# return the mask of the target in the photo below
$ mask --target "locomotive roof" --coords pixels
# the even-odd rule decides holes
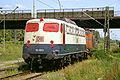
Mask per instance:
[[[78,27],[77,25],[73,23],[72,24],[70,20],[69,22],[64,20],[58,19],[53,19],[47,18],[43,18],[43,21],[48,22],[52,22],[63,23],[71,25]],[[36,23],[40,22],[40,19],[32,19],[26,22],[28,23],[33,22],[31,23],[38,22]],[[84,29],[80,27],[79,27],[79,28]],[[67,20],[68,20],[68,19],[67,18]]]
[[[77,26],[74,22],[68,19],[55,19],[43,18],[43,20],[47,22],[48,21],[55,22],[57,22],[60,23],[58,22],[63,23],[69,23]],[[40,22],[40,19],[32,19],[27,22],[27,23],[32,22]]]
[[[60,22],[64,23],[66,21],[63,20],[55,19],[43,18],[43,22],[44,21],[48,22],[46,21],[56,22]],[[28,21],[28,23],[31,22],[40,22],[40,19],[32,19]]]

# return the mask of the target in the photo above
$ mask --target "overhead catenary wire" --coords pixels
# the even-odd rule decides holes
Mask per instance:
[[[104,27],[105,26],[94,18],[87,14],[86,12],[82,11],[82,12],[90,18],[92,19],[99,24]]]
[[[14,4],[20,8],[18,9],[23,8],[24,8],[23,2],[25,1],[21,0],[17,0],[16,4]]]
[[[16,11],[17,8],[20,8],[18,6],[13,10],[11,11],[10,15],[11,14]],[[0,23],[1,23],[5,20],[3,18]],[[10,14],[6,14],[5,15],[5,16],[8,15]]]
[[[48,7],[53,8],[51,9],[55,9],[53,7],[39,0],[36,0],[39,2],[47,6]]]
[[[60,9],[61,12],[61,5],[60,0],[58,0],[59,5]]]
[[[60,0],[54,0],[55,3],[59,4],[59,8],[60,6],[62,10],[63,5],[62,5]]]
[[[59,4],[60,11],[62,7],[63,6],[60,1],[61,0],[56,0],[58,1],[54,0],[55,3]]]
[[[58,4],[58,1],[56,0],[53,1]]]

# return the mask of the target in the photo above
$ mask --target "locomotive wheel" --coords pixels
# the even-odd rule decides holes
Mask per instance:
[[[71,64],[74,64],[76,60],[76,56],[74,55],[72,55],[71,58]]]
[[[61,59],[56,59],[58,60],[54,60],[54,66],[53,69],[54,67],[54,71],[58,71],[56,70],[61,69]]]
[[[70,65],[71,63],[71,55],[68,55],[67,58],[67,64]]]
[[[82,59],[82,56],[79,56],[79,61],[82,61],[83,57]]]
[[[35,71],[36,72],[39,66],[36,59],[33,57],[30,63],[30,69],[33,73]]]
[[[64,63],[65,63],[64,59],[59,59],[59,69],[65,68]]]
[[[88,59],[88,56],[87,58],[88,54],[86,53],[84,53],[84,59]]]

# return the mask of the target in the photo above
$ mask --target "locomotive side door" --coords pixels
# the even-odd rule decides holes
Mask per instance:
[[[65,24],[63,24],[63,47],[65,47]]]
[[[61,53],[64,53],[65,51],[65,43],[66,45],[65,40],[65,24],[60,24],[60,28],[61,38],[60,42],[61,40]]]
[[[61,38],[62,38],[61,42],[64,48],[65,46],[65,24],[61,24],[60,31],[62,35]]]

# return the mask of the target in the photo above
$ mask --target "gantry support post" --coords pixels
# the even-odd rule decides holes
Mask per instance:
[[[104,48],[105,52],[108,51],[109,51],[110,47],[110,34],[109,30],[110,32],[109,27],[109,21],[110,17],[109,12],[109,7],[106,7],[105,12],[105,18],[104,31]]]

